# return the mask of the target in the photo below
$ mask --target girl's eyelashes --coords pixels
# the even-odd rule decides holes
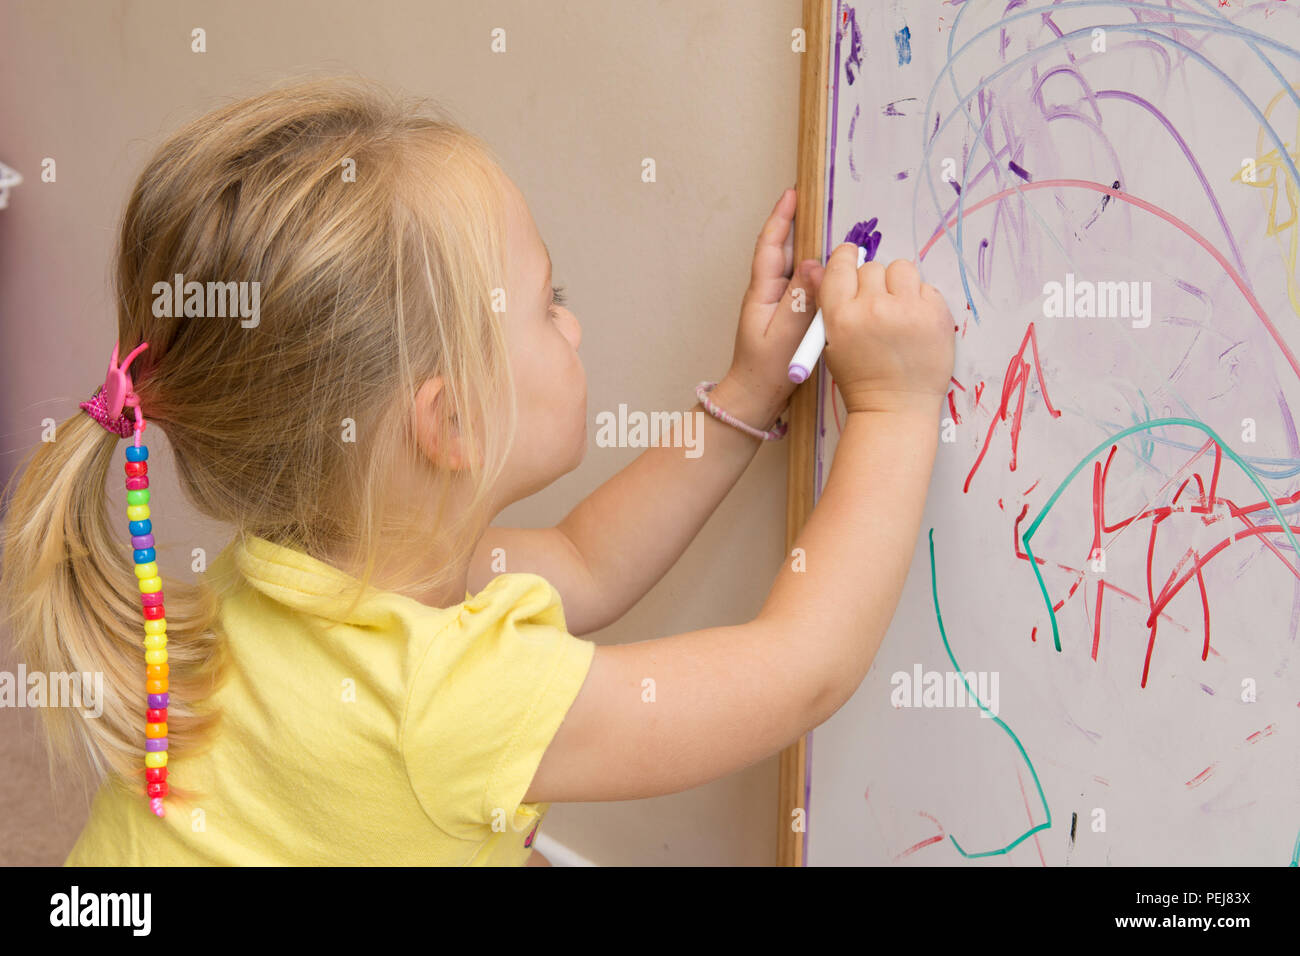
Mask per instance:
[[[554,286],[552,292],[552,305],[563,305],[567,302],[567,298],[564,286]],[[549,312],[553,316],[556,314],[553,308]]]

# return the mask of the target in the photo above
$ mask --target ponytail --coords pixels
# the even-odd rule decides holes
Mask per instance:
[[[128,547],[126,520],[109,516],[106,481],[120,439],[89,414],[78,414],[57,427],[55,440],[38,444],[15,477],[1,534],[0,607],[18,658],[30,672],[102,675],[103,698],[98,716],[87,716],[82,709],[51,706],[41,708],[51,760],[65,762],[87,783],[111,773],[140,785],[164,783],[149,795],[157,799],[165,794],[166,754],[177,757],[215,724],[217,714],[200,712],[196,705],[212,694],[219,665],[219,644],[214,628],[218,603],[205,583],[190,585],[167,579],[166,616],[148,610],[147,599],[161,609],[162,578],[155,576],[157,600],[149,597]],[[146,680],[157,679],[145,654],[162,648],[170,694],[164,727],[168,750],[147,749],[147,736],[159,728],[146,729],[148,704]],[[160,765],[164,772],[146,781],[146,762]],[[151,614],[163,623],[141,627]],[[128,446],[128,457],[147,458]],[[145,755],[163,752],[163,761]],[[161,802],[151,807],[161,816]]]

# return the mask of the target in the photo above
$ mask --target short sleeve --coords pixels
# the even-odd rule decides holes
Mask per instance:
[[[410,782],[428,817],[445,832],[462,839],[480,839],[496,818],[519,831],[532,824],[541,806],[522,802],[542,758],[585,681],[596,645],[567,632],[558,592],[543,576],[512,572],[500,575],[464,603],[458,618],[429,639],[428,645],[416,659],[402,721],[399,744]]]

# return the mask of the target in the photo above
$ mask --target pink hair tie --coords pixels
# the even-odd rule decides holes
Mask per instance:
[[[133,383],[127,369],[138,354],[147,348],[148,344],[144,342],[131,351],[119,367],[118,362],[119,346],[115,344],[105,381],[96,391],[90,400],[80,403],[79,407],[86,412],[105,429],[123,438],[130,438],[140,422],[139,430],[143,430],[143,419],[139,409],[139,400],[133,390]],[[134,419],[124,411],[128,407],[134,409]]]
[[[784,437],[788,427],[786,422],[778,421],[775,427],[767,432],[748,426],[712,402],[707,393],[713,389],[718,383],[705,381],[698,384],[696,388],[697,397],[706,410],[714,417],[754,437],[764,440],[778,440]]]

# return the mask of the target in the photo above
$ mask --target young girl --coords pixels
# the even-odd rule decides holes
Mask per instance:
[[[106,701],[98,719],[63,707],[43,710],[54,750],[104,779],[68,864],[524,864],[549,803],[631,799],[683,791],[778,752],[835,713],[862,680],[893,613],[917,535],[953,353],[953,323],[941,296],[905,261],[856,267],[855,246],[837,247],[825,268],[806,262],[792,282],[783,248],[795,211],[794,190],[784,193],[760,234],[730,370],[713,389],[701,388],[701,456],[661,442],[595,491],[553,529],[490,528],[494,515],[578,466],[586,447],[586,398],[579,325],[552,284],[550,258],[523,199],[481,140],[364,84],[325,79],[271,92],[220,109],[186,126],[160,149],[136,184],[124,216],[116,274],[117,346],[106,384],[36,449],[14,487],[4,528],[0,594],[16,649],[30,671],[103,673]],[[796,308],[796,294],[822,302],[830,345],[825,354],[849,414],[823,497],[753,621],[599,648],[580,636],[615,622],[668,571],[775,427],[792,391],[785,369],[816,307]],[[236,528],[233,541],[204,569],[194,547],[150,525],[147,474],[173,466],[193,507]],[[115,460],[125,468],[129,514],[109,504]],[[200,573],[194,585],[174,577],[189,560]],[[173,460],[158,462],[163,432]]]

